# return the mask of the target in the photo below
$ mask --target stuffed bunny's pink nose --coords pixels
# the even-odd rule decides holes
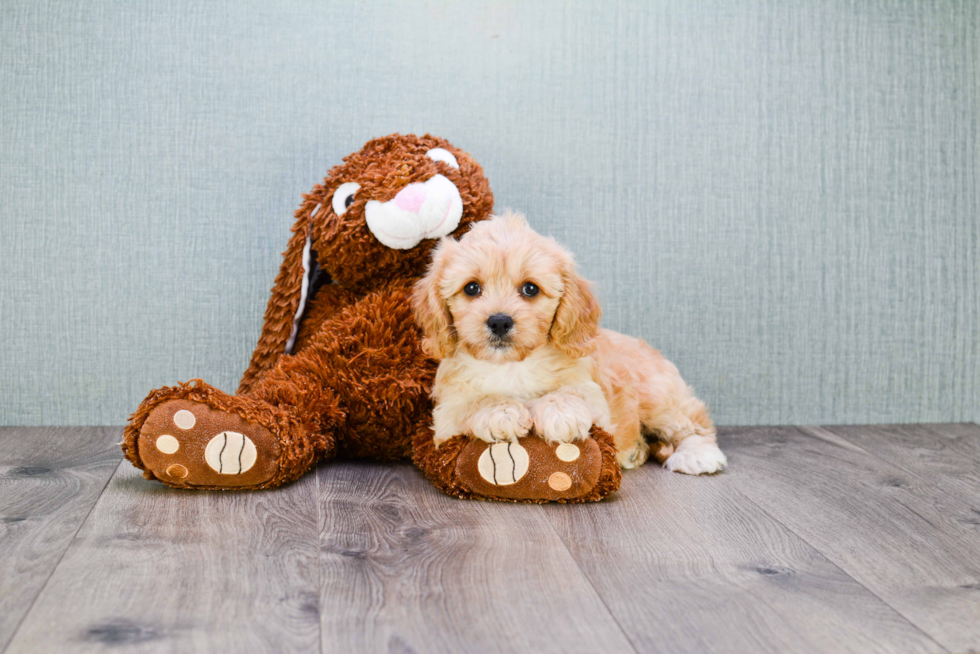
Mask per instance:
[[[424,185],[416,183],[405,186],[394,198],[395,203],[399,208],[412,213],[417,213],[424,202],[427,194]]]

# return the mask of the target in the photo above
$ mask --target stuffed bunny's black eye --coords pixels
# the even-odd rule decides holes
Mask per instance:
[[[356,193],[360,188],[360,184],[353,182],[347,182],[340,185],[335,191],[331,200],[333,209],[337,216],[343,215],[353,203]]]
[[[476,282],[470,282],[464,286],[464,293],[469,296],[473,297],[477,296],[481,293],[481,289],[480,285]]]
[[[521,291],[522,295],[529,298],[534,297],[539,293],[539,288],[535,284],[530,282],[526,282],[522,287]]]

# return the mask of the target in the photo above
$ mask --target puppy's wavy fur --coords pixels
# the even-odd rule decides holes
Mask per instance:
[[[508,213],[477,224],[459,241],[445,237],[436,249],[427,275],[416,283],[413,300],[416,317],[424,332],[426,352],[440,361],[433,390],[435,446],[461,433],[489,442],[518,439],[532,431],[551,442],[566,442],[587,438],[593,423],[613,434],[620,465],[627,469],[643,464],[651,454],[668,469],[693,475],[720,471],[727,462],[716,442],[716,431],[704,405],[682,379],[676,367],[643,341],[600,328],[601,309],[588,283],[578,275],[572,255],[551,239],[533,232],[521,214]],[[491,316],[510,318],[512,325],[505,335],[494,334],[487,321]]]

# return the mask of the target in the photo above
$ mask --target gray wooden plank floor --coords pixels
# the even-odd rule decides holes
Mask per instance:
[[[321,520],[321,616],[323,652],[430,651],[583,652],[630,652],[634,650],[537,505],[456,501],[436,493],[409,463],[383,466],[359,462],[327,464],[319,467]]]
[[[315,477],[309,475],[289,488],[259,494],[179,491],[146,480],[124,460],[9,645],[8,652],[101,651],[112,645],[147,652],[310,651],[318,648]]]
[[[626,476],[617,501],[583,507],[553,506],[546,510],[563,539],[627,634],[640,651],[695,652],[825,651],[830,652],[941,652],[935,641],[735,489],[730,474],[701,478],[643,470]],[[609,534],[630,534],[627,539]]]
[[[0,428],[0,651],[231,651],[892,652],[980,651],[980,429],[975,425],[906,425],[814,428],[734,428],[721,431],[731,470],[708,479],[674,475],[652,465],[625,474],[622,490],[608,502],[591,505],[520,505],[453,500],[436,491],[409,465],[330,461],[286,489],[253,493],[176,491],[143,479],[118,452],[119,428]]]
[[[6,647],[14,631],[34,602],[111,477],[120,457],[118,444],[119,431],[115,429],[38,428],[34,429],[0,429],[0,649]]]
[[[970,509],[923,479],[889,463],[835,433],[819,428],[750,428],[731,435],[738,446],[732,450],[731,466],[741,473],[730,476],[735,487],[939,643],[955,653],[980,648],[980,529],[961,520]]]

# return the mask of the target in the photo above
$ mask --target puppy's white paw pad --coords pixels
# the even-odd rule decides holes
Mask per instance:
[[[665,461],[664,467],[673,472],[677,472],[691,475],[710,474],[718,472],[725,468],[728,460],[718,447],[713,445],[701,445],[699,446],[679,449]]]
[[[477,412],[472,421],[473,433],[476,437],[487,442],[499,442],[504,441],[515,442],[519,438],[527,435],[532,425],[529,413],[525,407],[516,404],[484,408]]]
[[[592,424],[592,418],[591,411],[587,404],[577,398],[547,397],[533,405],[531,411],[536,432],[539,436],[552,443],[559,443],[585,439],[589,436]]]

